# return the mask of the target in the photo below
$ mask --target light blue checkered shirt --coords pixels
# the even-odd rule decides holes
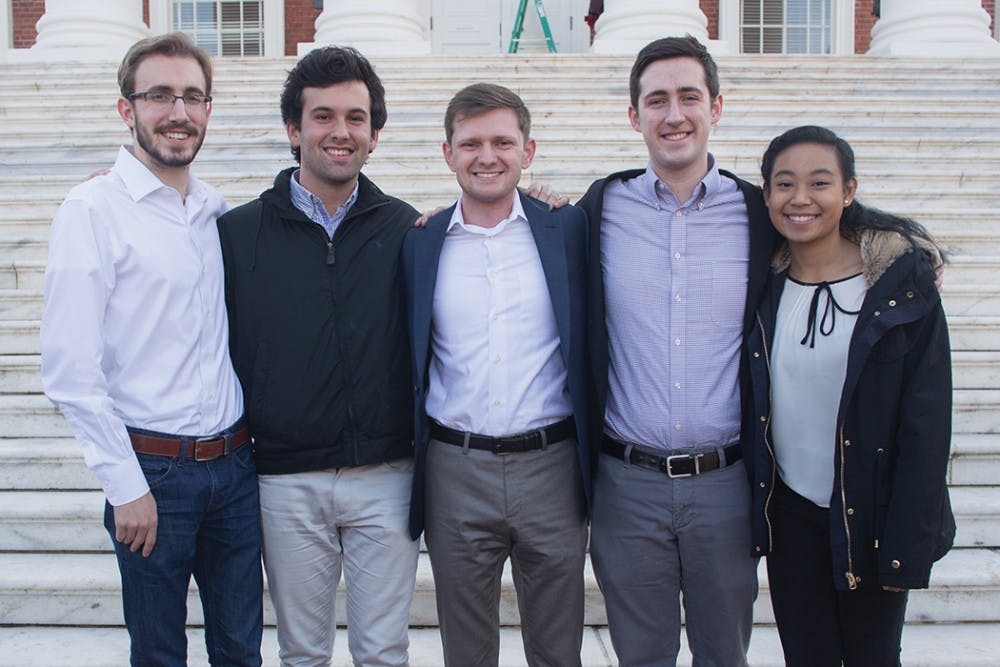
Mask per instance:
[[[641,177],[609,183],[604,196],[600,244],[610,350],[609,391],[604,428],[618,439],[670,450],[723,445],[737,441],[740,432],[739,359],[749,266],[749,228],[745,201],[735,181],[720,174],[714,157],[709,157],[711,168],[688,201],[680,203],[649,166]]]
[[[299,169],[292,173],[290,189],[290,196],[292,204],[312,221],[322,226],[331,240],[338,226],[345,218],[347,213],[358,197],[358,184],[356,183],[353,192],[344,203],[337,208],[332,216],[328,213],[321,199],[320,199],[299,183]]]

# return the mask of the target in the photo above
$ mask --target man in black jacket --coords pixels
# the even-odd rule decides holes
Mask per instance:
[[[407,630],[419,545],[409,537],[407,527],[412,467],[412,433],[407,346],[398,258],[403,236],[418,214],[412,207],[381,192],[361,171],[387,118],[382,84],[367,60],[353,49],[328,47],[308,53],[289,74],[281,97],[282,116],[298,166],[279,172],[271,189],[218,220],[225,265],[231,353],[246,399],[246,420],[253,434],[260,489],[265,564],[276,613],[282,665],[329,664],[332,655],[335,594],[343,568],[346,588],[350,649],[356,665],[407,665]]]

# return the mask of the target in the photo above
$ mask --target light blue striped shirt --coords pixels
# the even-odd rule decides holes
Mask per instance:
[[[299,170],[295,170],[290,181],[290,197],[292,204],[314,222],[322,226],[331,240],[338,226],[344,219],[350,208],[358,198],[358,183],[356,183],[352,193],[344,203],[331,215],[327,211],[321,199],[299,183]]]
[[[710,169],[688,201],[680,203],[650,167],[639,178],[608,183],[604,196],[600,244],[610,351],[609,391],[605,417],[605,431],[622,440],[670,450],[723,445],[737,441],[740,433],[739,360],[749,267],[749,227],[745,201],[735,181],[720,174],[715,159],[709,155]]]

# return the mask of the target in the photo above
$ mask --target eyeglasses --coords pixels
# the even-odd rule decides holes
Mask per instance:
[[[209,106],[213,97],[195,92],[188,92],[181,95],[176,95],[168,90],[153,89],[146,91],[133,93],[127,97],[131,101],[141,99],[155,106],[163,108],[171,107],[175,104],[176,100],[182,100],[186,108],[190,110],[203,110]]]

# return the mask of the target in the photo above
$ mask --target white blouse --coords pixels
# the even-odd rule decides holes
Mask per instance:
[[[849,346],[856,320],[867,290],[862,274],[830,283],[804,284],[787,277],[777,313],[771,360],[772,439],[780,477],[792,490],[821,507],[829,507],[833,488],[837,414],[845,377]]]

